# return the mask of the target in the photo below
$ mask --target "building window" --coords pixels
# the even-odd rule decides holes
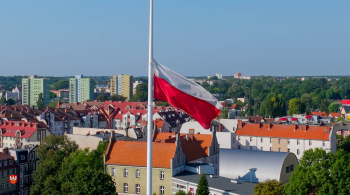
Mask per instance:
[[[252,142],[252,137],[250,137],[250,142]]]
[[[10,170],[7,170],[7,176],[11,175],[10,174]]]
[[[164,195],[165,192],[164,187],[165,186],[160,186],[160,194],[163,195]]]
[[[297,155],[301,154],[300,153],[298,148],[297,151]]]
[[[2,167],[2,161],[0,161],[0,167]]]
[[[279,148],[279,152],[281,152],[281,148]]]
[[[139,194],[140,194],[140,184],[136,184],[136,193]]]
[[[290,149],[288,147],[288,152],[290,152]]]
[[[279,138],[278,143],[281,144],[281,139],[280,140]]]
[[[272,138],[270,138],[270,143],[272,143]]]
[[[325,147],[325,141],[322,142],[323,147]]]
[[[2,183],[1,188],[1,189],[5,189],[5,183]]]
[[[114,176],[116,175],[116,169],[114,168],[112,168],[112,174],[111,172],[112,176]]]
[[[300,140],[297,140],[297,145],[299,145],[300,144]]]
[[[290,143],[290,139],[288,139],[288,146]]]
[[[126,169],[124,169],[124,177],[127,177],[128,175],[128,170]]]
[[[309,146],[313,145],[312,144],[311,140],[309,140]]]
[[[128,191],[128,184],[126,183],[124,183],[124,192],[127,193]]]
[[[136,178],[140,178],[140,170],[138,168],[136,171]]]
[[[290,172],[294,171],[294,165],[291,165],[290,168]]]
[[[291,172],[289,170],[289,166],[287,166],[286,169],[286,173],[287,173]]]
[[[238,149],[241,149],[241,147],[242,146],[238,145]]]
[[[263,137],[260,138],[261,143],[263,143]]]
[[[272,147],[270,147],[270,151],[272,151]]]
[[[232,143],[235,143],[235,138],[233,137],[232,139]]]
[[[263,151],[263,147],[261,147],[260,150]]]
[[[10,188],[10,182],[7,182],[7,188]]]
[[[238,141],[240,141],[240,136],[238,136]]]
[[[2,171],[2,177],[6,176],[5,175],[4,171]]]
[[[250,150],[254,149],[252,148],[254,147],[250,146]]]
[[[7,166],[7,160],[4,161],[4,166]]]
[[[13,163],[13,159],[10,159],[9,161],[9,165],[12,165]]]
[[[160,179],[163,180],[164,180],[164,171],[160,171]]]

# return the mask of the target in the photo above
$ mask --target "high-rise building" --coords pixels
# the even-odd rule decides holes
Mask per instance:
[[[133,94],[133,76],[129,75],[117,75],[118,79],[118,89],[117,87],[118,94],[127,98],[126,101],[130,100]]]
[[[49,79],[47,78],[37,78],[37,74],[33,76],[29,76],[28,78],[23,78],[22,81],[22,104],[33,106],[36,106],[40,94],[42,94],[43,101],[44,105],[48,104],[50,101],[50,86]]]
[[[110,94],[111,96],[115,94],[118,94],[117,87],[118,89],[117,80],[118,82],[117,77],[117,75],[113,75],[115,76],[111,76],[110,81]]]
[[[93,100],[94,98],[94,83],[92,79],[93,78],[84,78],[83,75],[76,75],[75,78],[70,78],[69,81],[69,102],[72,103],[79,102],[83,102],[87,100]]]
[[[115,94],[117,94],[123,96],[127,98],[126,101],[130,100],[133,94],[133,76],[129,75],[113,75],[115,76],[111,76],[110,83],[110,90],[111,96]]]
[[[219,78],[217,79],[222,79],[222,74],[220,73],[216,73],[216,76]]]

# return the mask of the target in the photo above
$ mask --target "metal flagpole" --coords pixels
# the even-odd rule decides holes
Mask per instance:
[[[149,32],[149,49],[148,80],[148,114],[147,135],[147,195],[152,195],[152,150],[153,118],[153,73],[152,69],[153,61],[153,0],[150,0],[150,11]]]

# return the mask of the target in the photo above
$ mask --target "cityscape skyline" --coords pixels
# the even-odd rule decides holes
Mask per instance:
[[[194,76],[209,75],[222,72],[224,76],[229,76],[239,71],[247,75],[291,76],[296,75],[348,75],[349,71],[338,72],[350,63],[348,34],[350,30],[349,14],[346,8],[350,5],[348,1],[324,2],[316,1],[302,2],[248,2],[226,1],[215,2],[211,1],[171,2],[155,1],[154,33],[155,59],[183,75],[190,73]],[[147,75],[148,9],[148,1],[133,2],[129,1],[98,2],[43,2],[37,3],[21,1],[19,2],[5,1],[0,3],[1,16],[0,21],[3,25],[0,53],[2,67],[12,67],[2,75],[42,75],[65,76],[68,69],[71,75],[79,74],[95,76],[105,75],[106,70],[116,69],[115,74],[122,72],[136,77]],[[286,71],[280,67],[293,67]]]

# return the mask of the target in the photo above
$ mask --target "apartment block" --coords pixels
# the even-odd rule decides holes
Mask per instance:
[[[0,173],[1,171],[0,183],[1,187],[0,188],[0,194],[8,195],[17,194],[17,192],[16,185],[19,183],[15,184],[10,184],[9,179],[9,175],[17,175],[18,170],[17,169],[17,165],[13,157],[9,155],[4,153],[0,153]]]
[[[126,101],[130,100],[133,94],[133,76],[129,75],[117,75],[118,79],[118,86],[117,88],[118,94],[127,98]]]
[[[33,76],[29,76],[28,78],[23,78],[22,81],[22,104],[26,105],[35,106],[37,105],[37,102],[40,94],[42,94],[44,105],[48,104],[50,101],[50,86],[49,79],[45,78],[37,78],[37,74]]]
[[[286,124],[257,123],[247,123],[245,124],[239,121],[236,132],[236,136],[233,143],[235,149],[254,150],[281,152],[289,152],[294,153],[299,160],[306,150],[318,148],[322,148],[327,151],[336,152],[336,137],[333,128],[328,126],[308,125]]]
[[[118,94],[117,87],[118,89],[118,80],[117,75],[113,75],[115,76],[111,76],[110,81],[110,94],[111,96],[115,94]]]
[[[94,98],[94,83],[92,79],[93,78],[84,78],[84,76],[82,75],[76,75],[75,78],[70,78],[69,81],[69,103],[82,102],[86,101],[87,100],[93,100]]]

